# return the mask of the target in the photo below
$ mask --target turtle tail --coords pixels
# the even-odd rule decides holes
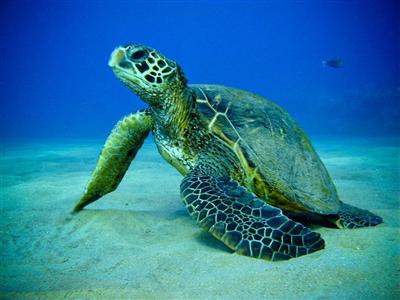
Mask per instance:
[[[332,220],[338,228],[348,228],[350,229],[363,227],[374,226],[383,223],[383,219],[367,210],[361,209],[342,202],[341,203],[341,207],[337,215],[332,216]]]

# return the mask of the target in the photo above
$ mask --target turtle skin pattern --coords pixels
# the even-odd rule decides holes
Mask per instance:
[[[266,204],[254,195],[248,192],[236,182],[225,176],[211,176],[194,170],[185,177],[181,184],[181,195],[184,203],[190,215],[196,220],[198,224],[238,254],[275,261],[288,259],[311,253],[324,248],[324,242],[319,233],[313,232],[299,223],[293,221],[283,215],[281,210]]]
[[[361,209],[345,203],[341,202],[341,208],[336,218],[338,219],[336,223],[339,228],[345,228],[352,229],[370,226],[375,226],[381,224],[384,220],[379,216],[375,215],[367,210]]]

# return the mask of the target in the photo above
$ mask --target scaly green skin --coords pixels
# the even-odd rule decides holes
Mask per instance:
[[[185,177],[181,185],[181,195],[184,203],[189,213],[201,227],[209,232],[216,238],[220,240],[231,249],[241,255],[270,260],[283,260],[311,253],[324,248],[324,242],[318,233],[313,232],[299,223],[293,221],[284,215],[281,210],[265,203],[262,199],[249,192],[236,181],[212,166],[219,162],[209,156],[205,156],[199,164],[189,173]],[[216,157],[221,160],[225,157]]]
[[[307,212],[317,214],[340,227],[351,228],[376,225],[382,222],[381,218],[369,212],[343,203],[338,199],[335,188],[325,168],[304,133],[282,109],[260,97],[246,92],[221,86],[203,85],[189,86],[179,65],[151,48],[139,45],[128,45],[114,50],[109,63],[117,78],[149,105],[146,111],[131,115],[119,122],[107,140],[85,193],[74,210],[78,210],[116,188],[146,136],[151,129],[160,154],[184,176],[181,186],[181,197],[189,213],[199,225],[239,254],[270,260],[281,260],[308,254],[324,248],[324,242],[319,234],[288,218],[286,212]]]
[[[95,168],[87,185],[85,192],[72,211],[77,212],[87,205],[95,201],[104,195],[115,190],[126,172],[131,162],[135,157],[137,152],[150,132],[152,125],[152,119],[147,111],[142,111],[127,116],[118,122],[108,137],[99,157]]]

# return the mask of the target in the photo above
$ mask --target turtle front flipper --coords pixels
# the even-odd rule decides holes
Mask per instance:
[[[115,190],[119,184],[127,170],[131,162],[142,145],[145,139],[148,135],[152,125],[152,118],[148,112],[144,110],[129,115],[118,122],[107,139],[98,159],[95,169],[92,174],[84,193],[72,211],[77,213],[87,205],[97,200],[106,194]]]
[[[238,254],[270,260],[283,260],[311,253],[324,248],[324,241],[318,233],[313,232],[299,223],[294,222],[285,216],[280,209],[268,205],[227,176],[210,175],[196,171],[196,169],[186,175],[181,184],[181,196],[191,216],[196,219],[198,224]]]
[[[327,218],[334,222],[338,228],[344,228],[350,228],[349,229],[379,225],[379,224],[383,223],[383,219],[380,217],[372,213],[367,210],[361,209],[345,203],[341,202],[340,210],[337,215],[330,216]]]

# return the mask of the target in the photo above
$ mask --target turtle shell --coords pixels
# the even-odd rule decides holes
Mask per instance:
[[[273,204],[288,210],[297,211],[305,210],[325,214],[338,213],[340,203],[336,189],[325,167],[304,132],[284,110],[275,104],[257,95],[237,89],[216,85],[190,85],[196,96],[196,110],[202,123],[206,127],[219,139],[235,151],[240,160],[246,175],[245,185],[260,197]]]

